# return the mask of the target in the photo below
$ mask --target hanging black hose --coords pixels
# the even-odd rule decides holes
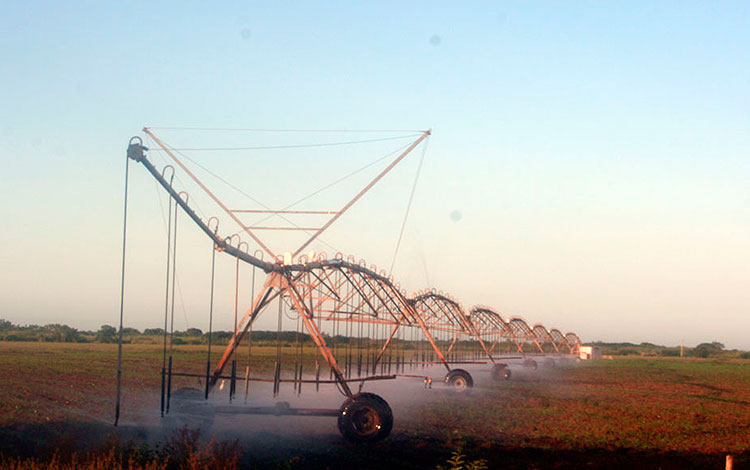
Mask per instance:
[[[236,385],[236,360],[232,360],[231,371],[230,387],[229,394],[229,401],[231,402],[233,397],[234,397]]]
[[[245,403],[247,403],[248,396],[249,390],[250,368],[248,365],[245,370]]]
[[[167,337],[169,305],[170,271],[171,265],[170,257],[171,253],[172,204],[170,199],[168,206],[167,240],[166,259],[166,276],[165,299],[164,321],[163,342],[163,357],[161,375],[161,416],[164,417],[165,407],[165,390],[166,372],[167,350]],[[171,186],[174,175],[174,171],[170,180]]]
[[[177,244],[178,214],[179,216],[177,200],[175,201],[174,218],[173,243],[172,244],[172,287],[170,313],[170,341],[169,339],[170,347],[170,355],[172,354],[174,341],[174,320],[175,298],[175,293],[177,285],[176,282],[176,266]]]
[[[316,315],[312,319],[313,323],[317,318],[317,326],[319,331],[321,331],[321,336],[323,330],[321,327],[322,315],[319,314],[315,315],[314,312],[313,299],[313,295],[317,290],[317,297],[320,297],[321,293],[320,287],[318,286],[311,292],[310,301],[310,316]],[[319,390],[320,378],[320,364],[317,358],[315,361],[315,370],[316,392],[320,391]]]
[[[420,331],[414,330],[413,333],[413,342],[412,365],[412,369],[417,369],[419,361],[419,354],[421,338],[422,334],[421,329]]]
[[[374,343],[375,349],[374,347],[376,354],[377,354],[377,344],[379,340],[385,340],[386,332],[385,325],[383,325],[379,328],[380,330],[380,335],[378,339]],[[388,360],[384,357],[382,357],[380,361],[380,366],[381,374],[384,374],[387,368],[386,360]],[[376,356],[377,359],[377,355]]]
[[[294,374],[294,391],[297,392],[300,385],[302,385],[301,381],[302,377],[299,373],[302,369],[302,352],[300,349],[300,323],[301,313],[297,313],[297,328],[294,332],[294,347],[295,351]]]
[[[204,400],[205,398],[207,401],[210,388],[210,370],[211,358],[212,336],[213,307],[214,301],[215,273],[215,260],[216,248],[213,241],[211,243],[212,256],[211,263],[211,276],[210,293],[209,316],[208,347],[206,367],[206,378]]]
[[[138,137],[132,137],[126,155],[125,179],[124,190],[123,229],[122,246],[121,278],[121,289],[118,342],[117,377],[116,378],[116,397],[114,426],[118,425],[120,413],[121,391],[122,361],[123,320],[124,306],[125,271],[127,215],[129,162],[131,158],[138,159],[143,157],[143,151],[142,140]],[[133,142],[137,139],[138,143]]]
[[[170,405],[171,392],[172,376],[172,365],[173,359],[170,354],[168,361],[167,383],[166,402],[166,413],[169,413]]]
[[[358,321],[357,332],[358,339],[357,342],[357,350],[358,354],[357,371],[357,376],[361,378],[362,368],[362,347],[363,343],[362,330],[362,323]]]
[[[237,329],[238,307],[239,287],[239,263],[240,259],[236,257],[235,280],[235,284],[234,307],[234,318],[233,337],[236,333]]]
[[[320,365],[318,360],[316,360],[316,392],[320,391],[319,390],[320,384]]]
[[[357,376],[360,377],[361,377],[362,371],[362,356],[361,347],[358,355],[357,372]]]
[[[352,319],[352,315],[350,312],[349,317],[349,321],[346,322],[346,377],[349,378],[352,376]]]
[[[332,344],[332,349],[334,357],[338,357],[338,339],[337,341],[339,321],[337,312],[333,314],[332,336],[331,340]],[[334,372],[333,367],[330,367],[330,375],[329,379],[332,380],[334,376]]]
[[[245,396],[244,402],[247,403],[249,391],[249,376],[251,368],[252,348],[252,328],[253,324],[250,322],[247,333],[248,341],[248,360],[246,368]],[[252,271],[252,275],[251,298],[254,303],[255,300],[256,268],[257,267],[253,266]]]
[[[281,363],[277,361],[275,364],[275,369],[273,387],[273,397],[274,397],[278,396],[280,387],[280,381]]]
[[[172,249],[171,264],[172,273],[171,277],[172,281],[171,289],[170,312],[169,341],[169,346],[168,369],[167,375],[166,398],[165,413],[169,413],[170,407],[173,357],[174,341],[174,320],[175,298],[175,294],[177,286],[176,279],[176,263],[178,226],[177,222],[179,213],[177,200],[174,204],[174,230],[172,230]],[[166,336],[166,327],[165,334]],[[170,205],[171,208],[171,200]]]
[[[299,366],[299,371],[298,376],[300,381],[298,384],[297,393],[299,397],[301,395],[302,385],[302,379],[303,365],[301,362]]]
[[[281,343],[282,321],[282,293],[279,293],[278,300],[278,318],[277,322],[276,359],[274,379],[273,394],[274,398],[278,395],[280,386],[281,358]]]
[[[365,361],[365,373],[370,374],[371,344],[371,334],[372,326],[369,322],[367,325],[367,335],[368,341],[366,342]]]

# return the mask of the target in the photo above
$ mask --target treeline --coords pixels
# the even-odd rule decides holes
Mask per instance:
[[[119,338],[117,327],[103,324],[98,331],[78,330],[69,326],[57,324],[18,326],[6,320],[0,319],[0,341],[45,342],[88,343],[117,343]],[[252,331],[252,342],[279,342],[283,344],[312,343],[312,339],[306,332],[284,331]],[[131,344],[157,344],[162,342],[164,337],[164,328],[148,328],[141,331],[135,328],[123,327],[123,342]],[[168,336],[168,340],[177,345],[199,345],[208,343],[209,334],[197,328],[189,328],[183,331],[176,331]],[[323,332],[323,336],[329,344],[341,345],[351,343],[364,347],[377,341],[364,338],[355,338],[338,335],[333,337]],[[215,331],[210,334],[212,344],[227,344],[234,333],[230,331]],[[393,344],[407,342],[402,340],[394,339]],[[416,347],[418,342],[408,342],[414,344],[406,347]],[[462,340],[459,344],[467,343]]]
[[[54,342],[77,343],[116,343],[119,338],[117,327],[103,324],[98,331],[78,330],[67,325],[56,324],[19,326],[0,318],[0,341]],[[123,327],[123,340],[128,343],[154,343],[162,340],[164,335],[164,328],[147,328],[142,331],[132,327]],[[251,333],[254,341],[274,341],[278,340],[282,342],[311,341],[308,335],[291,331],[255,331]],[[171,339],[174,344],[203,344],[208,342],[209,334],[197,328],[189,328],[184,331],[176,331],[171,335]],[[211,333],[211,342],[226,343],[232,336],[232,331],[215,331]]]
[[[0,341],[51,342],[80,343],[116,343],[119,337],[117,327],[103,324],[98,331],[78,330],[67,325],[57,324],[20,326],[0,318]],[[644,342],[638,344],[627,342],[606,342],[596,341],[585,344],[600,347],[603,355],[616,356],[645,356],[678,357],[682,354],[679,346],[673,347]],[[750,359],[750,352],[733,349],[729,350],[720,342],[715,341],[681,349],[684,357],[698,357],[703,358],[714,357]],[[306,334],[293,331],[252,331],[252,341],[263,342],[280,342],[284,344],[301,343],[311,343],[312,339]],[[135,328],[123,327],[123,341],[127,343],[154,344],[162,342],[165,331],[161,328],[148,328],[141,331]],[[175,331],[168,340],[177,345],[191,345],[208,344],[209,334],[197,328],[189,328],[183,331]],[[328,343],[341,345],[351,342],[365,346],[372,341],[365,338],[354,338],[343,336],[331,337],[323,332]],[[211,342],[217,344],[226,344],[232,336],[232,331],[213,331],[211,335]],[[406,348],[418,346],[417,342],[394,339],[394,343],[407,343]],[[459,345],[469,345],[469,342],[459,341]],[[501,352],[503,345],[495,350]]]
[[[750,359],[750,352],[734,349],[730,350],[726,349],[723,343],[716,341],[708,343],[701,343],[693,347],[673,347],[658,345],[652,343],[644,342],[639,344],[626,342],[614,343],[596,341],[586,344],[588,345],[601,347],[603,355],[622,356],[647,356],[680,357],[681,353],[685,357],[698,357],[702,358],[715,357]]]

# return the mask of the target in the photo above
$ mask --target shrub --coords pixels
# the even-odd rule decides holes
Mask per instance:
[[[239,446],[237,441],[216,443],[214,439],[205,444],[200,444],[200,430],[193,430],[182,428],[174,433],[167,441],[164,448],[165,454],[177,468],[237,470],[239,455]]]
[[[692,352],[694,356],[701,358],[705,358],[709,357],[712,351],[708,348],[702,345],[695,348],[694,348],[693,352]]]
[[[212,470],[216,469],[237,470],[239,457],[239,447],[237,442],[217,442],[213,439],[206,443],[201,443],[199,431],[193,431],[183,428],[170,436],[162,449],[157,446],[152,448],[147,445],[138,448],[131,444],[121,447],[117,443],[108,445],[99,450],[84,454],[73,453],[67,456],[57,453],[47,458],[6,457],[0,453],[0,469],[19,470],[140,470]]]
[[[615,354],[620,355],[639,355],[639,353],[636,349],[624,348],[617,351],[616,350]]]
[[[484,470],[488,469],[486,460],[482,459],[467,461],[467,456],[463,453],[461,448],[459,447],[452,453],[450,458],[446,462],[447,466],[438,465],[436,470]]]
[[[4,340],[9,341],[34,341],[37,339],[30,337],[26,336],[17,334],[6,334],[8,335],[4,336]]]

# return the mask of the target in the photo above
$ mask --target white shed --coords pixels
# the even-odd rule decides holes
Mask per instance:
[[[581,360],[601,359],[602,355],[601,348],[596,346],[579,346],[579,356]]]

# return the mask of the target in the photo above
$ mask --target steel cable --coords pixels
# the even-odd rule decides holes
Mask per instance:
[[[413,199],[421,172],[422,167],[426,152],[429,142],[429,138],[427,138],[424,144],[422,154],[419,161],[417,171],[411,190],[402,224],[389,271],[389,275],[392,273],[395,262],[400,246]]]

